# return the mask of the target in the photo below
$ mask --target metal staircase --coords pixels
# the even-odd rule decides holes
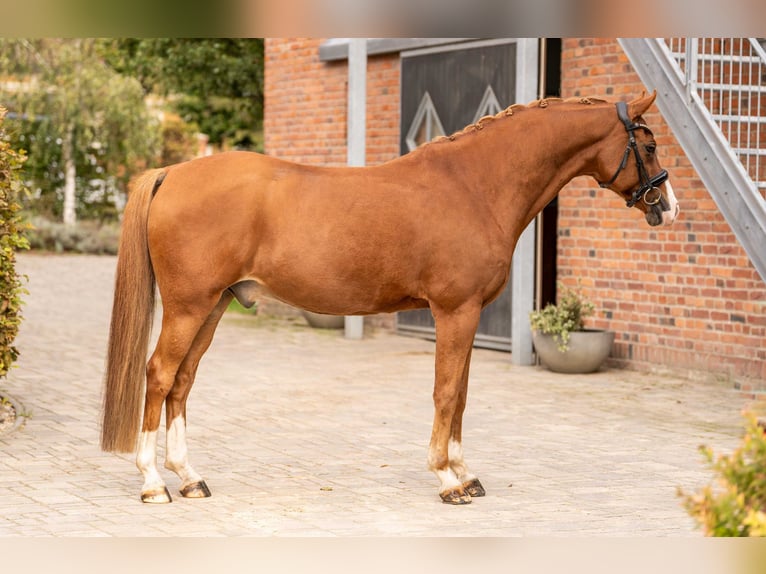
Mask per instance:
[[[645,86],[658,92],[657,105],[682,147],[762,279],[766,281],[766,54],[761,40],[754,38],[620,38],[619,42]]]

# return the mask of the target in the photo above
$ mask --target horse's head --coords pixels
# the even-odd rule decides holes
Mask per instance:
[[[635,207],[643,212],[648,223],[652,226],[672,224],[680,210],[666,171],[660,165],[657,155],[657,144],[651,131],[641,117],[653,103],[656,97],[656,91],[650,95],[639,98],[628,103],[618,102],[614,119],[617,124],[605,141],[598,159],[599,172],[596,178],[601,187],[609,188],[625,199],[628,207]]]

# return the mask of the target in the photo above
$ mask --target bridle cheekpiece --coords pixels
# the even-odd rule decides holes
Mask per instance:
[[[616,102],[618,116],[628,133],[629,139],[623,158],[617,170],[609,181],[605,183],[599,183],[600,187],[606,188],[613,184],[622,170],[626,168],[630,154],[632,149],[636,160],[636,164],[640,179],[640,186],[632,194],[630,199],[626,201],[627,208],[633,207],[641,198],[648,205],[655,205],[661,201],[662,197],[660,192],[655,200],[647,200],[647,194],[661,185],[668,179],[668,171],[663,169],[655,176],[649,177],[639,152],[634,132],[638,129],[643,129],[651,132],[646,125],[632,122],[628,115],[626,102]]]

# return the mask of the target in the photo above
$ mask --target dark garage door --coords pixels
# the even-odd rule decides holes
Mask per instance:
[[[516,43],[503,43],[412,55],[403,55],[401,65],[401,102],[400,149],[403,154],[439,135],[452,134],[485,115],[492,115],[515,102],[516,56]],[[475,342],[476,346],[505,350],[510,350],[511,326],[511,296],[509,283],[502,294],[483,311]],[[434,338],[434,324],[430,310],[400,312],[397,317],[398,332]]]

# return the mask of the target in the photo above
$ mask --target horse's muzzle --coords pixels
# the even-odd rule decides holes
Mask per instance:
[[[680,206],[676,202],[674,207],[667,211],[663,211],[662,216],[662,223],[665,225],[671,225],[675,221],[678,216],[680,212]]]
[[[656,202],[647,204],[648,206],[645,217],[647,222],[650,226],[667,225],[671,225],[676,219],[680,212],[680,207],[678,203],[672,186],[669,181],[664,181],[664,195],[660,195]]]
[[[645,214],[646,221],[650,226],[671,225],[675,220],[680,212],[680,206],[675,202],[667,209],[663,208],[661,204],[665,202],[661,202],[650,207]]]

